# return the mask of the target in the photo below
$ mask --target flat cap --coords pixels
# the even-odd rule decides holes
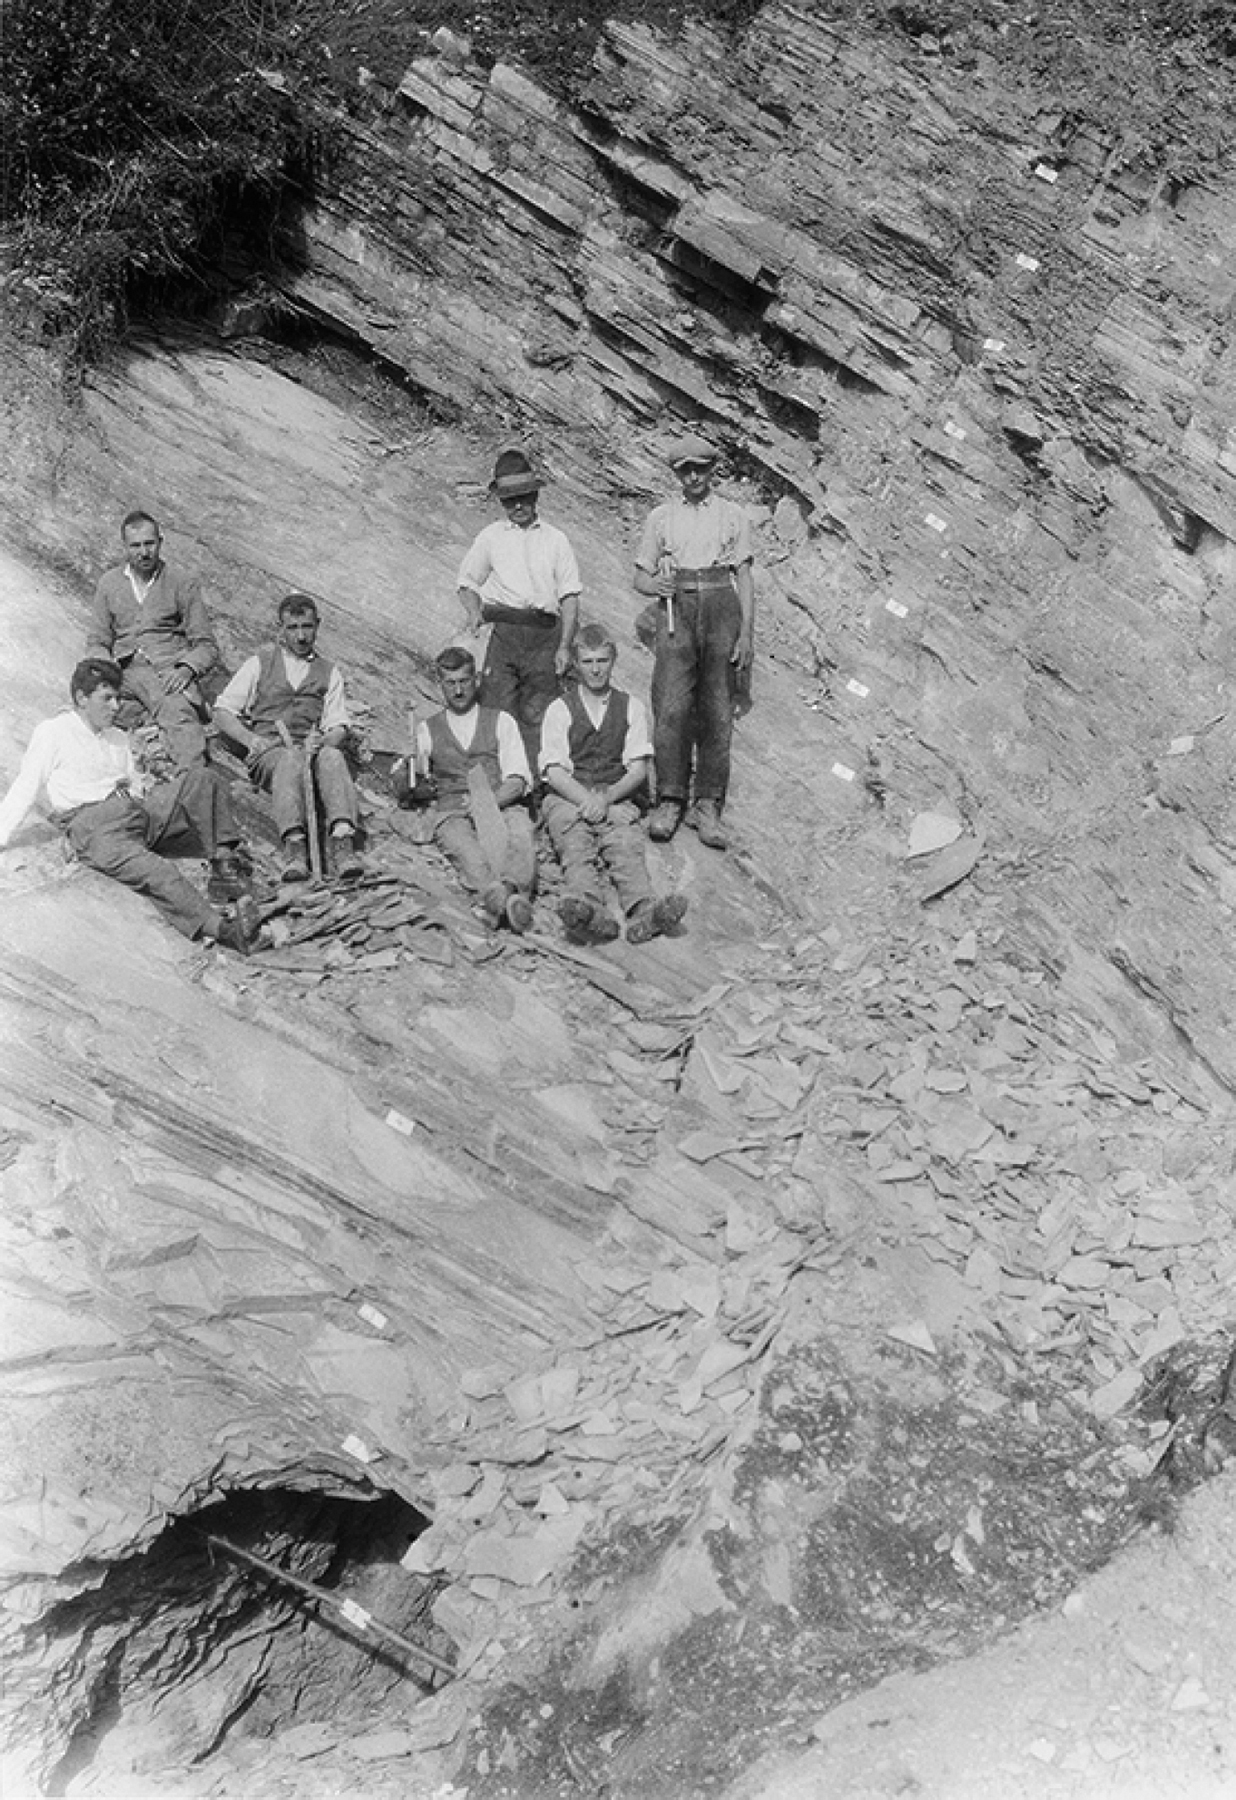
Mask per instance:
[[[666,461],[674,470],[685,464],[700,464],[712,466],[718,460],[719,452],[704,439],[696,434],[685,434],[669,442],[666,452]]]

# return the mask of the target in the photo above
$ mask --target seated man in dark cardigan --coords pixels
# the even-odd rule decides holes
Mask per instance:
[[[320,620],[316,602],[305,594],[291,593],[278,604],[279,640],[244,662],[217,699],[213,715],[220,730],[247,751],[246,766],[255,785],[270,793],[285,857],[281,878],[288,882],[307,880],[309,872],[307,831],[317,825],[306,817],[305,758],[311,763],[329,835],[335,873],[346,880],[363,874],[363,864],[354,845],[359,819],[358,798],[343,748],[351,728],[341,673],[315,649]]]

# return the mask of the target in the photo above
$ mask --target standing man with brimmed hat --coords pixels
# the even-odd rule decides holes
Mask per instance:
[[[706,846],[725,850],[729,841],[721,819],[729,781],[735,684],[750,668],[753,654],[754,588],[749,524],[743,508],[711,491],[717,453],[703,438],[690,433],[669,445],[666,459],[680,481],[681,496],[654,508],[647,521],[636,560],[636,591],[659,598],[652,693],[658,803],[649,822],[649,836],[660,841],[670,840],[684,816]],[[688,812],[694,752],[694,802]]]
[[[538,496],[543,483],[522,451],[511,449],[498,454],[490,487],[506,517],[482,528],[462,561],[458,578],[459,596],[466,615],[466,630],[475,635],[486,622],[493,628],[482,674],[482,697],[486,707],[510,713],[518,722],[531,766],[535,767],[543,716],[572,657],[581,585],[575,555],[565,533],[538,517]]]

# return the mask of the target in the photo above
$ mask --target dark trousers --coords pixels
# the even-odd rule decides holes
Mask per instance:
[[[657,621],[655,659],[651,690],[658,800],[686,802],[691,793],[692,752],[695,756],[694,798],[724,802],[729,782],[735,671],[730,659],[741,628],[741,606],[734,586],[718,584],[700,587],[682,585],[673,600],[673,635],[668,631],[668,608],[662,603]]]
[[[206,736],[199,707],[200,689],[195,681],[187,692],[171,693],[165,689],[162,672],[136,655],[124,666],[121,691],[122,706],[121,717],[124,724],[139,723],[148,715],[161,728],[168,754],[177,770],[195,768],[205,763],[207,755]]]
[[[159,852],[195,851],[213,855],[219,847],[239,841],[226,786],[206,768],[194,768],[153,788],[143,801],[118,790],[105,800],[80,807],[71,817],[66,830],[73,849],[84,864],[151,898],[168,922],[188,938],[198,937],[215,911],[184,875]]]
[[[536,613],[531,624],[518,623],[507,617],[494,622],[482,674],[480,701],[482,705],[509,712],[519,725],[534,776],[537,769],[542,721],[547,707],[560,691],[555,659],[561,636],[561,622]]]

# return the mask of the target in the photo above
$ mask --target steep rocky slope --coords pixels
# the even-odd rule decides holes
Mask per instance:
[[[738,847],[724,865],[687,840],[656,859],[693,900],[687,938],[574,966],[545,947],[493,956],[435,865],[374,791],[374,856],[421,910],[375,953],[357,932],[332,960],[230,967],[170,942],[140,907],[65,866],[49,833],[7,858],[5,1191],[14,1300],[4,1406],[12,1443],[13,1780],[68,1792],[270,1792],[431,1791],[450,1773],[472,1793],[702,1793],[881,1674],[960,1656],[1069,1588],[1135,1528],[1139,1488],[1170,1448],[1187,1483],[1208,1451],[1155,1371],[1194,1341],[1203,1413],[1230,1313],[1232,1173],[1228,655],[1231,182],[1164,183],[1015,60],[981,46],[878,36],[770,5],[739,38],[612,25],[580,107],[444,34],[393,91],[365,82],[305,230],[305,266],[209,337],[150,343],[63,410],[33,354],[11,352],[3,449],[15,560],[4,571],[6,763],[59,692],[116,516],[137,498],[161,513],[176,557],[206,577],[230,657],[252,648],[287,586],[317,591],[380,749],[402,745],[404,706],[455,623],[454,564],[479,521],[492,451],[519,436],[550,466],[546,507],[578,540],[591,610],[619,624],[627,679],[645,687],[628,563],[667,429],[686,416],[716,437],[760,539],[761,655],[730,808]],[[345,1560],[343,1526],[306,1519],[303,1497],[365,1505],[398,1494],[407,1565],[357,1549],[341,1590],[455,1657],[468,1676],[421,1705],[350,1638],[311,1676],[318,1625],[166,1539],[168,1522],[265,1492],[281,1512],[232,1513],[232,1533],[314,1578]],[[1058,1792],[1153,1779],[1154,1748],[1098,1729],[1095,1702]],[[1220,1702],[1221,1638],[1179,1673]],[[953,846],[907,859],[921,814],[942,815]],[[1231,1772],[1225,1745],[1187,1764],[1194,1793]],[[1149,1702],[1171,1720],[1177,1665],[1166,1649]]]

